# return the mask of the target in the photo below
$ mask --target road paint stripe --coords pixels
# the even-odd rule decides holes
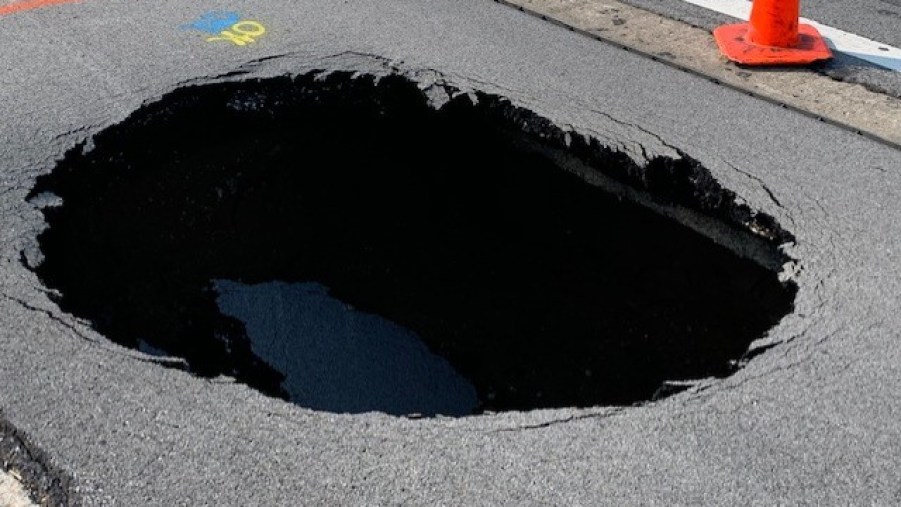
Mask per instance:
[[[0,16],[8,15],[13,13],[25,11],[53,5],[71,3],[75,2],[80,0],[22,0],[8,5],[0,6]]]
[[[901,72],[901,49],[851,33],[805,18],[801,18],[801,22],[810,24],[818,28],[830,47],[837,51],[894,71]],[[683,0],[683,1],[714,11],[744,20],[749,19],[752,2],[748,0]]]

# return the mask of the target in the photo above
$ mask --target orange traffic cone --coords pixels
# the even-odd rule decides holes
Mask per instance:
[[[730,60],[746,65],[801,65],[832,58],[832,54],[825,41],[816,28],[807,24],[799,24],[799,0],[754,0],[751,14],[750,23],[735,24],[721,26],[714,31],[714,36],[721,51]]]

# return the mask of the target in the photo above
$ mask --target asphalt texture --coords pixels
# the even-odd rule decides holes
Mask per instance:
[[[901,0],[804,0],[800,2],[802,16],[836,28],[897,47],[901,47]],[[666,14],[670,17],[704,25],[722,15],[681,0],[624,0],[627,3]]]
[[[493,504],[659,504],[899,503],[901,496],[898,480],[901,343],[898,339],[901,152],[574,33],[490,1],[443,1],[355,0],[338,3],[261,1],[232,3],[228,8],[267,26],[266,35],[243,47],[224,41],[205,42],[205,34],[179,27],[223,6],[212,2],[85,2],[1,18],[3,82],[0,93],[0,273],[0,403],[4,418],[69,486],[55,498],[92,505]],[[728,379],[706,379],[685,392],[641,406],[550,410],[456,418],[407,419],[378,414],[337,415],[304,409],[262,395],[225,377],[207,381],[159,364],[160,359],[116,346],[58,308],[27,265],[41,260],[36,237],[45,225],[39,209],[25,200],[37,176],[49,172],[64,152],[148,102],[186,85],[305,72],[315,69],[404,74],[428,89],[438,81],[508,97],[514,103],[629,153],[637,161],[656,156],[678,156],[677,149],[701,162],[719,181],[752,207],[771,214],[798,239],[785,252],[799,261],[785,272],[798,286],[795,310],[754,347],[761,352]]]
[[[818,0],[804,0],[802,4],[803,16],[831,26],[897,47],[901,46],[901,0],[846,0],[840,1]]]

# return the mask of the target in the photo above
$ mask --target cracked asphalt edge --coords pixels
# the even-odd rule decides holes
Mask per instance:
[[[28,438],[4,419],[2,410],[0,410],[0,473],[7,472],[8,476],[18,481],[27,492],[30,500],[41,506],[59,506],[80,505],[79,498],[73,487],[71,478],[67,473],[53,465],[46,453],[29,442]],[[16,498],[15,489],[10,487],[10,498]],[[3,500],[3,494],[0,490],[0,500]],[[19,501],[23,501],[20,496]]]
[[[225,73],[181,81],[158,98],[180,89],[218,83],[264,79],[284,75],[287,68],[295,77],[311,72],[323,80],[333,73],[351,72],[357,75],[365,74],[378,77],[401,76],[412,81],[429,97],[431,106],[435,108],[462,94],[476,101],[492,84],[460,76],[452,77],[432,68],[410,68],[402,61],[395,61],[378,54],[355,51],[343,51],[318,58],[314,65],[300,53],[281,53],[247,61]],[[690,228],[742,256],[779,273],[783,282],[790,282],[795,261],[773,251],[769,243],[777,240],[793,242],[794,238],[777,224],[769,236],[755,236],[753,225],[746,231],[738,231],[743,225],[731,217],[710,215],[710,210],[697,210],[683,202],[663,204],[636,184],[619,181],[556,148],[543,149],[543,154],[556,162],[560,167],[617,196],[635,201]],[[584,139],[586,149],[614,148],[629,157],[637,174],[647,169],[650,163],[659,160],[682,161],[687,155],[653,131],[594,108],[586,109],[622,130],[615,134],[630,141],[611,145],[609,137],[599,136],[608,142],[602,143],[595,136],[599,131],[589,129],[582,131],[570,124],[559,124],[537,115],[519,102],[510,103],[508,113],[528,121],[523,130],[541,138],[560,138],[574,136]],[[188,372],[189,367],[183,358],[152,355],[133,349],[123,348],[97,335],[89,323],[55,309],[55,304],[40,305],[0,292],[0,296],[30,311],[40,313],[64,327],[91,346],[134,361],[158,365]],[[613,406],[587,410],[584,414],[556,418],[553,414],[546,420],[521,426],[501,427],[491,430],[500,432],[545,428],[566,422],[611,417],[627,409],[659,401],[672,394],[697,388],[716,379],[671,379],[662,386],[651,400],[626,407]],[[83,149],[90,145],[93,135],[120,122],[113,120],[109,124],[87,125],[53,136]],[[771,220],[767,214],[747,208],[748,202],[740,199],[724,201],[730,213]],[[29,269],[40,262],[41,254],[36,248],[28,248],[22,253],[21,264]],[[732,169],[740,172],[760,185],[778,208],[784,208],[763,181],[730,165]],[[771,345],[761,347],[755,344],[734,363],[741,368],[750,358]],[[55,291],[33,286],[52,299],[56,296]],[[715,191],[731,195],[732,191],[720,187],[714,178]],[[508,96],[495,95],[506,102]],[[147,104],[159,99],[143,101]]]

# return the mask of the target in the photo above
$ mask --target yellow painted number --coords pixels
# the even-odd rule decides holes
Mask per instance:
[[[232,26],[229,30],[222,31],[219,36],[212,37],[205,39],[209,42],[221,40],[234,43],[235,45],[242,46],[255,42],[255,39],[260,37],[266,33],[265,27],[260,23],[253,21],[242,21]]]

